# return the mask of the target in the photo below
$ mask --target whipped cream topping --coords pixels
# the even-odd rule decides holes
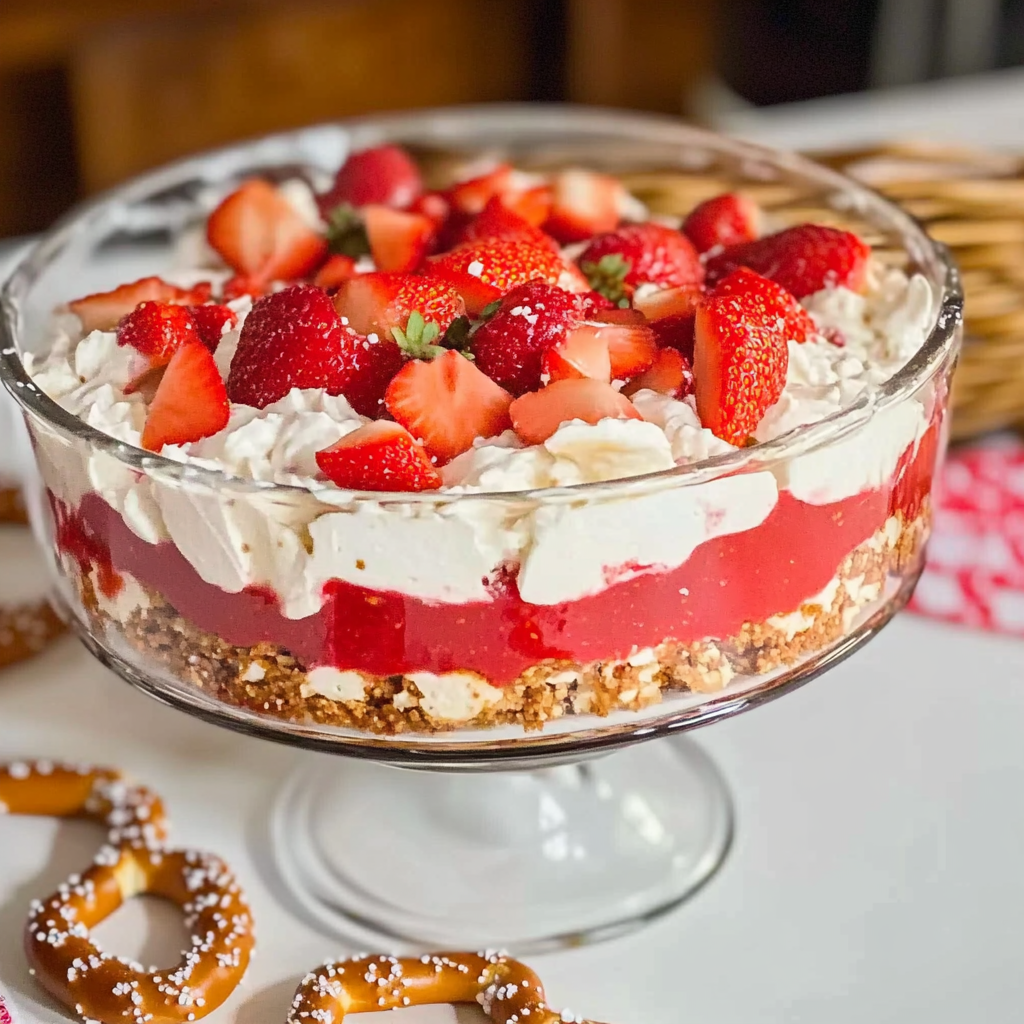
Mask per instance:
[[[344,400],[314,389],[294,391],[264,409],[233,405],[227,428],[198,442],[165,448],[161,454],[188,465],[218,469],[242,478],[300,488],[286,495],[267,492],[230,497],[204,484],[177,481],[160,472],[140,477],[108,455],[42,439],[38,458],[48,486],[71,504],[95,490],[149,543],[172,540],[203,579],[231,593],[252,586],[272,586],[289,618],[305,617],[321,608],[323,584],[332,579],[446,604],[490,600],[489,582],[504,566],[518,566],[519,591],[526,602],[549,606],[598,592],[625,575],[677,568],[706,540],[756,527],[769,515],[783,489],[810,503],[828,503],[880,485],[890,477],[903,450],[921,436],[929,423],[924,396],[901,401],[839,441],[766,470],[685,487],[668,485],[654,492],[540,505],[528,500],[474,499],[474,494],[536,490],[640,476],[696,463],[734,450],[701,425],[692,397],[681,401],[646,390],[632,397],[642,419],[565,423],[542,445],[524,446],[513,432],[483,440],[442,469],[445,490],[435,502],[354,502],[318,474],[314,454],[366,422]],[[763,442],[830,416],[876,389],[918,351],[931,325],[932,293],[926,280],[875,266],[865,296],[836,287],[804,301],[823,334],[791,348],[784,395],[764,416],[756,435]],[[82,338],[76,317],[57,316],[50,351],[43,359],[26,358],[27,369],[44,391],[91,425],[128,445],[138,446],[146,413],[145,398],[122,390],[138,369],[133,352],[117,346],[115,333],[96,331]],[[240,322],[222,338],[215,359],[225,379],[251,302],[247,297],[232,303]],[[289,199],[310,219],[316,212],[301,187]]]

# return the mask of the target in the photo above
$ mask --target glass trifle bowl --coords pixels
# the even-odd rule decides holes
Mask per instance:
[[[239,145],[157,170],[74,212],[30,252],[3,290],[2,380],[24,411],[39,470],[28,501],[36,533],[50,554],[59,605],[90,651],[135,687],[209,722],[351,761],[310,756],[283,788],[270,818],[273,856],[292,896],[325,928],[418,943],[539,945],[612,935],[673,906],[707,879],[724,857],[732,830],[727,789],[700,749],[674,735],[761,704],[813,678],[870,639],[908,600],[923,565],[933,475],[945,448],[949,383],[960,341],[962,290],[948,255],[909,216],[871,191],[798,157],[736,142],[665,119],[555,107],[495,107],[435,111],[328,125]],[[103,374],[118,359],[113,333],[52,359],[66,301],[156,273],[187,287],[196,282],[197,226],[239,184],[254,177],[324,190],[347,154],[394,142],[416,155],[428,177],[485,157],[543,176],[576,166],[617,177],[661,224],[713,194],[736,188],[758,200],[774,231],[812,221],[854,230],[873,250],[867,295],[832,288],[804,300],[824,336],[792,353],[774,428],[739,445],[717,443],[686,401],[643,389],[632,395],[632,425],[568,422],[539,446],[507,439],[459,456],[476,461],[452,486],[412,493],[349,490],[297,470],[307,419],[336,415],[330,396],[299,392],[244,421],[272,431],[277,472],[244,471],[228,459],[232,426],[219,449],[144,451],[123,385]],[[655,432],[668,460],[651,461],[637,431]],[[885,355],[880,369],[856,361],[862,343]],[[541,459],[547,476],[503,470]]]

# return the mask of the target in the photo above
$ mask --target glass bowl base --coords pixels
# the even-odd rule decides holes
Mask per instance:
[[[272,858],[290,896],[318,927],[337,937],[384,947],[510,948],[518,952],[583,944],[619,936],[672,909],[707,881],[724,860],[732,834],[732,808],[724,781],[701,747],[685,739],[666,739],[586,762],[527,773],[451,775],[399,770],[366,762],[317,756],[294,773],[281,789],[271,815]]]

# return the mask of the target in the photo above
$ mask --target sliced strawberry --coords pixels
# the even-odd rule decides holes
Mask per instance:
[[[164,363],[152,365],[145,361],[146,365],[123,386],[123,393],[127,395],[140,392],[145,398],[147,404],[151,402],[168,364]]]
[[[241,329],[238,346],[231,363],[227,386],[231,401],[262,408],[282,398],[293,388],[307,389],[324,388],[333,396],[341,393],[346,380],[346,368],[343,360],[346,332],[330,298],[323,290],[310,285],[296,285],[261,298],[254,304]]]
[[[575,420],[595,424],[606,418],[629,419],[641,419],[640,415],[630,401],[609,384],[601,381],[585,379],[559,380],[538,391],[529,393],[515,400],[509,410],[513,428],[519,437],[528,444],[541,444],[554,434],[563,423]]]
[[[553,184],[550,216],[542,227],[563,245],[583,241],[596,234],[613,230],[619,223],[629,196],[621,182],[614,177],[583,169],[567,169],[556,175]]]
[[[697,310],[694,358],[695,393],[701,424],[729,443],[742,446],[748,443],[767,409],[778,400],[785,385],[788,362],[788,351],[785,329],[776,311],[767,310],[757,296],[738,293],[709,297]]]
[[[117,329],[117,345],[132,348],[148,358],[150,366],[167,364],[177,349],[187,344],[201,343],[200,331],[189,309],[184,306],[152,301],[141,303],[122,319]]]
[[[649,322],[659,346],[673,348],[679,351],[688,361],[692,360],[694,340],[694,320],[697,306],[704,296],[703,288],[696,286],[682,286],[677,288],[664,289],[634,298],[634,307],[644,313]]]
[[[264,295],[267,289],[264,284],[247,275],[234,275],[222,285],[220,296],[224,302],[232,301],[247,296],[254,300]]]
[[[198,329],[200,340],[211,352],[215,352],[224,333],[234,327],[237,323],[238,317],[234,310],[227,306],[218,304],[204,304],[187,306]]]
[[[335,298],[335,305],[340,314],[357,333],[365,335],[375,333],[384,338],[392,338],[392,328],[405,329],[412,312],[420,312],[426,322],[437,323],[440,333],[444,333],[455,319],[465,314],[465,307],[458,293],[448,282],[429,276],[377,272],[357,276],[342,286]]]
[[[408,362],[392,381],[386,392],[386,405],[393,418],[407,428],[414,437],[422,442],[437,464],[443,464],[472,447],[474,440],[499,434],[509,426],[508,410],[513,398],[460,353],[449,351],[430,362],[416,360]]]
[[[310,274],[322,263],[327,253],[327,241],[311,228],[276,187],[260,179],[251,179],[226,198],[211,214],[207,222],[207,240],[229,266],[256,288],[265,288],[270,282],[293,280]]]
[[[325,220],[338,205],[346,204],[357,208],[370,204],[378,204],[399,208],[406,207],[419,196],[423,188],[421,175],[415,163],[403,149],[394,145],[384,145],[351,154],[338,172],[331,189],[317,197],[317,203]]]
[[[176,303],[203,302],[209,297],[211,289],[209,283],[204,283],[189,290],[179,288],[154,275],[126,284],[107,292],[92,294],[68,303],[69,310],[80,318],[84,334],[96,330],[109,331],[114,329],[123,318],[143,302]]]
[[[503,195],[511,191],[515,173],[513,167],[506,163],[502,163],[482,175],[458,182],[449,189],[448,198],[452,208],[456,212],[472,216],[479,214],[493,197]]]
[[[866,284],[867,267],[871,248],[853,233],[822,225],[803,224],[744,244],[733,246],[710,258],[706,266],[709,281],[716,282],[740,267],[746,267],[778,283],[799,300],[824,288],[842,287],[861,292]]]
[[[557,251],[558,245],[552,238],[505,204],[501,197],[493,196],[481,212],[460,233],[459,244],[489,239],[511,239],[525,242]]]
[[[317,272],[313,279],[313,284],[326,290],[335,289],[339,287],[357,274],[356,260],[352,257],[340,254],[335,254],[330,256]]]
[[[599,325],[598,334],[608,347],[612,380],[627,380],[651,367],[657,353],[657,346],[653,330],[639,311],[630,309],[613,309],[596,313],[593,317],[593,322]]]
[[[501,198],[504,205],[533,226],[538,228],[546,222],[550,215],[553,199],[553,191],[550,185],[542,184],[527,188],[520,192],[506,192]]]
[[[658,353],[653,364],[643,373],[631,381],[623,390],[623,394],[630,396],[641,390],[651,390],[680,400],[694,392],[694,377],[690,362],[679,352],[672,348],[662,348]]]
[[[381,421],[367,424],[346,435],[329,448],[317,452],[315,456],[318,467],[333,482],[344,489],[413,492],[440,488],[442,480],[423,448],[417,444],[407,430],[397,423]]]
[[[409,204],[407,208],[409,212],[416,213],[426,217],[431,220],[436,230],[440,230],[447,220],[450,213],[450,205],[445,195],[439,192],[434,191],[421,194]]]
[[[544,352],[542,360],[542,379],[546,381],[585,378],[609,382],[611,378],[611,364],[607,337],[601,327],[590,324],[583,324],[571,329],[561,341]]]
[[[404,273],[413,271],[420,266],[428,252],[435,236],[434,223],[426,216],[392,209],[386,206],[371,204],[361,210],[373,260],[379,271]]]
[[[375,336],[367,338],[346,327],[342,341],[341,370],[339,392],[345,396],[354,410],[361,415],[371,418],[378,418],[385,412],[384,397],[389,384],[405,363],[405,358],[399,346],[393,339]]]
[[[816,326],[810,315],[799,303],[796,298],[777,283],[746,268],[740,268],[719,281],[712,291],[713,295],[743,295],[760,304],[766,315],[773,314],[783,319],[786,339],[802,343],[817,332]]]
[[[654,284],[664,288],[699,286],[703,282],[704,271],[698,255],[691,242],[681,232],[654,222],[639,224],[627,224],[616,230],[594,238],[578,258],[578,263],[594,287],[614,301],[632,294],[633,289],[642,284]]]
[[[449,282],[461,294],[470,315],[477,315],[488,305],[519,285],[537,279],[556,284],[564,270],[561,255],[546,248],[515,240],[486,240],[465,245],[445,254],[431,259],[428,263],[429,273]]]
[[[596,310],[589,297],[572,295],[559,288],[541,281],[532,281],[511,290],[502,298],[499,308],[473,334],[471,348],[477,367],[510,393],[517,396],[541,386],[542,360],[544,352],[564,338],[567,331]]]
[[[176,350],[166,367],[149,408],[141,439],[142,446],[149,451],[159,451],[166,445],[196,441],[221,431],[229,421],[229,403],[226,390],[212,354],[203,344],[187,344]]]
[[[757,204],[750,198],[737,193],[726,193],[707,200],[697,205],[684,220],[682,230],[700,254],[719,247],[727,247],[756,239],[760,235],[761,211]]]

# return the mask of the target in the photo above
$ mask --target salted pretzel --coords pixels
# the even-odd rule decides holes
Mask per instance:
[[[305,977],[298,988],[286,1024],[340,1024],[346,1015],[430,1004],[478,1003],[494,1024],[598,1024],[565,1010],[557,1012],[548,1006],[542,982],[529,967],[502,954],[489,952],[479,954],[448,952],[419,957],[363,956],[342,961],[328,961]]]
[[[119,772],[110,769],[79,767],[36,761],[0,765],[0,809],[8,813],[88,818],[108,827],[107,841],[86,871],[74,875],[46,900],[33,901],[24,936],[25,951],[36,979],[52,996],[87,1020],[104,1024],[179,1024],[200,1019],[219,1007],[241,982],[255,946],[251,915],[243,893],[229,868],[217,857],[194,851],[166,849],[167,824],[162,801],[148,789],[128,783]],[[163,897],[181,906],[192,943],[177,966],[168,970],[146,969],[139,964],[101,951],[90,938],[90,930],[129,899],[145,892]]]

